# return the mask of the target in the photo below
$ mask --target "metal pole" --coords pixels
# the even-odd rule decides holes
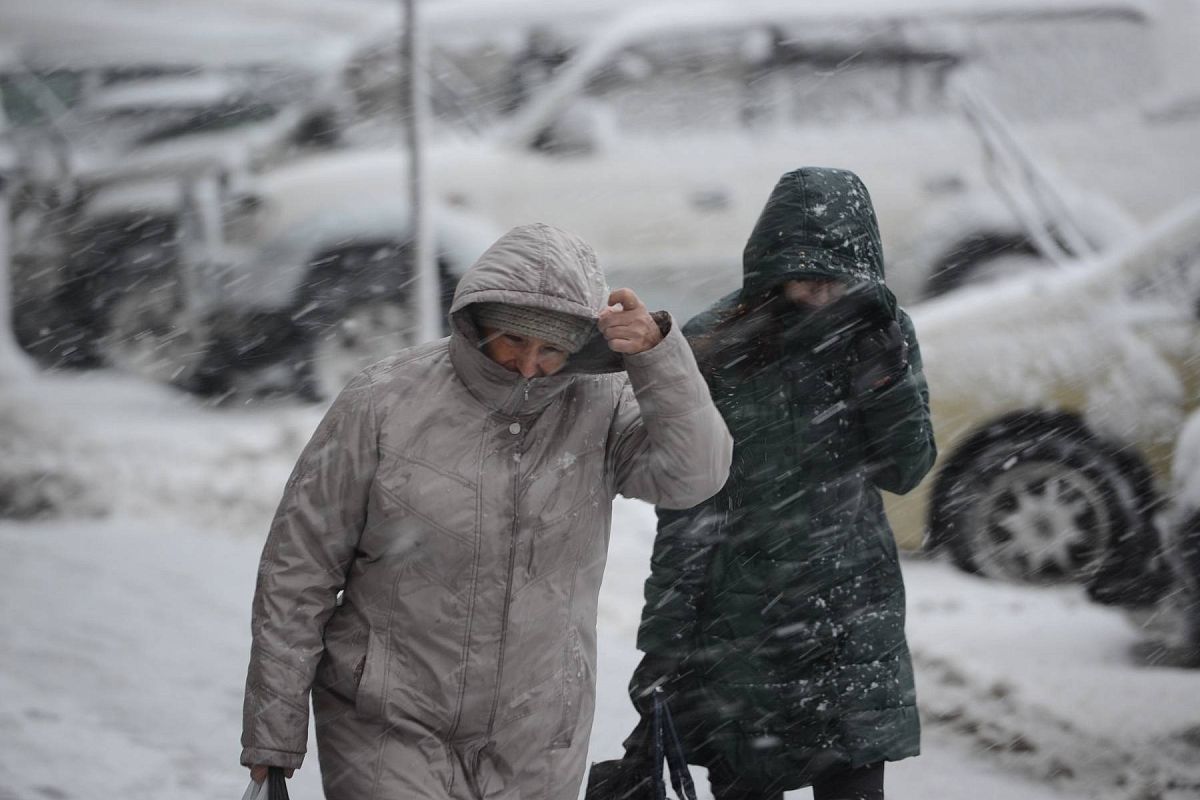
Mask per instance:
[[[30,377],[33,373],[31,362],[17,344],[12,318],[11,247],[10,212],[8,194],[9,181],[4,173],[5,164],[0,163],[0,383],[10,380]]]
[[[418,341],[427,341],[440,337],[442,330],[442,314],[430,204],[430,194],[424,156],[429,116],[429,97],[424,44],[417,13],[417,0],[402,0],[404,8],[403,59],[407,78],[405,82],[406,140],[409,156],[409,196],[412,219],[412,238],[413,288],[409,295]]]

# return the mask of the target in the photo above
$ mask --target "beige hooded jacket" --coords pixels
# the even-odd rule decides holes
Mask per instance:
[[[306,747],[309,692],[312,688],[323,782],[329,800],[385,798],[576,798],[583,774],[594,705],[597,598],[606,558],[613,498],[617,493],[669,507],[688,508],[716,493],[726,480],[732,444],[685,340],[676,326],[651,350],[622,358],[597,333],[559,374],[526,380],[494,363],[480,349],[467,306],[485,301],[532,305],[596,319],[609,294],[592,250],[579,239],[543,224],[516,228],[497,241],[462,278],[451,309],[451,337],[407,350],[364,371],[339,395],[303,452],[287,485],[264,549],[253,608],[253,643],[245,697],[242,763],[299,767]]]

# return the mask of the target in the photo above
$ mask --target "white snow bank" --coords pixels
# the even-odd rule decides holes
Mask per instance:
[[[166,535],[161,525],[122,518],[100,523],[44,523],[24,527],[0,526],[0,603],[5,609],[0,667],[0,726],[5,744],[0,750],[0,798],[174,798],[194,800],[241,796],[249,775],[238,766],[241,696],[249,650],[249,606],[253,591],[259,543],[218,536],[178,523]],[[294,783],[295,797],[320,797],[317,769],[305,768]]]
[[[111,519],[0,523],[0,728],[0,799],[91,797],[151,800],[166,796],[183,800],[239,796],[247,775],[238,765],[241,698],[249,645],[249,611],[259,553],[269,517],[295,456],[320,415],[313,409],[210,410],[158,386],[98,374],[47,379],[37,389],[46,418],[73,423],[49,428],[53,453],[76,464],[110,501]],[[965,576],[940,563],[908,562],[909,626],[924,724],[923,756],[887,767],[891,800],[1048,800],[1058,798],[1182,800],[1195,797],[1200,783],[1200,716],[1194,671],[1136,668],[1126,652],[1139,636],[1116,612],[1088,604],[1079,591],[1008,586]],[[654,531],[653,511],[643,503],[618,499],[599,615],[599,687],[591,759],[614,758],[635,719],[624,688],[639,657],[634,644]],[[310,760],[291,783],[296,798],[320,797],[319,776],[311,745]],[[701,797],[709,798],[703,770],[696,770]]]
[[[81,374],[45,375],[8,394],[0,405],[0,438],[7,445],[0,472],[0,487],[19,477],[30,499],[21,501],[35,514],[76,516],[104,514],[148,520],[182,521],[191,526],[226,531],[265,529],[296,458],[320,418],[321,409],[299,406],[267,406],[217,410],[170,388],[115,373],[97,372]],[[31,481],[27,477],[45,474],[45,480]]]
[[[960,736],[975,751],[1018,774],[1088,798],[1194,797],[1200,785],[1200,705],[1195,700],[1197,674],[1193,671],[1134,667],[1131,652],[1140,635],[1119,613],[1087,602],[1081,590],[1008,585],[951,571],[945,565],[919,562],[904,565],[909,601],[909,636],[918,674],[918,694],[926,727],[944,728]]]
[[[143,800],[167,796],[190,800],[238,795],[247,779],[238,764],[241,695],[249,641],[248,616],[261,539],[233,538],[178,524],[165,536],[161,525],[122,518],[107,521],[0,524],[0,603],[8,612],[0,618],[0,728],[5,734],[0,756],[0,798],[96,796]],[[923,756],[888,767],[889,796],[895,800],[1037,800],[1059,798],[1192,798],[1185,790],[1146,793],[1156,770],[1162,787],[1188,746],[1176,734],[1195,720],[1193,672],[1135,669],[1123,657],[1134,635],[1114,614],[1065,591],[1032,591],[995,585],[956,574],[945,564],[909,563],[910,625],[925,723]],[[653,512],[641,502],[617,501],[611,555],[601,603],[598,704],[590,759],[614,758],[635,720],[624,686],[639,656],[633,645],[653,530]],[[290,784],[295,797],[320,797],[319,777],[311,741],[310,759]],[[695,769],[701,798],[709,797],[703,769]],[[790,800],[811,796],[801,791],[789,793]]]
[[[0,402],[0,451],[5,455],[0,461],[0,516],[19,518],[60,515],[93,515],[101,512],[105,506],[85,480],[85,472],[75,460],[69,458],[61,444],[74,436],[70,424],[45,410],[34,395],[26,391],[10,391]]]

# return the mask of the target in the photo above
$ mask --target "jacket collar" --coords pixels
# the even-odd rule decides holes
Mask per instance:
[[[449,345],[450,359],[457,375],[474,397],[491,412],[510,417],[521,417],[539,413],[575,381],[577,375],[561,373],[546,377],[528,379],[497,364],[480,349],[473,331],[469,334],[459,326],[451,334]]]

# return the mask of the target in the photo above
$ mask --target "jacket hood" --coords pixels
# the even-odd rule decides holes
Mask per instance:
[[[883,285],[884,269],[879,228],[870,196],[863,182],[852,172],[835,168],[806,167],[784,174],[774,187],[744,249],[743,295],[763,294],[789,278],[824,277],[841,279],[860,290]]]
[[[562,371],[544,378],[525,379],[493,362],[479,348],[479,335],[468,308],[475,303],[490,302],[527,306],[571,314],[595,321],[607,302],[609,290],[593,249],[578,236],[538,222],[511,229],[480,256],[459,281],[450,311],[452,357],[458,373],[480,400],[494,409],[512,413],[527,413],[542,405],[579,375],[618,372],[625,369],[620,354],[613,352],[596,327],[582,350],[572,355]]]
[[[459,281],[450,311],[452,318],[473,303],[490,302],[529,306],[571,314],[595,320],[607,301],[608,289],[592,248],[579,237],[548,225],[538,223],[512,228],[484,252]]]

